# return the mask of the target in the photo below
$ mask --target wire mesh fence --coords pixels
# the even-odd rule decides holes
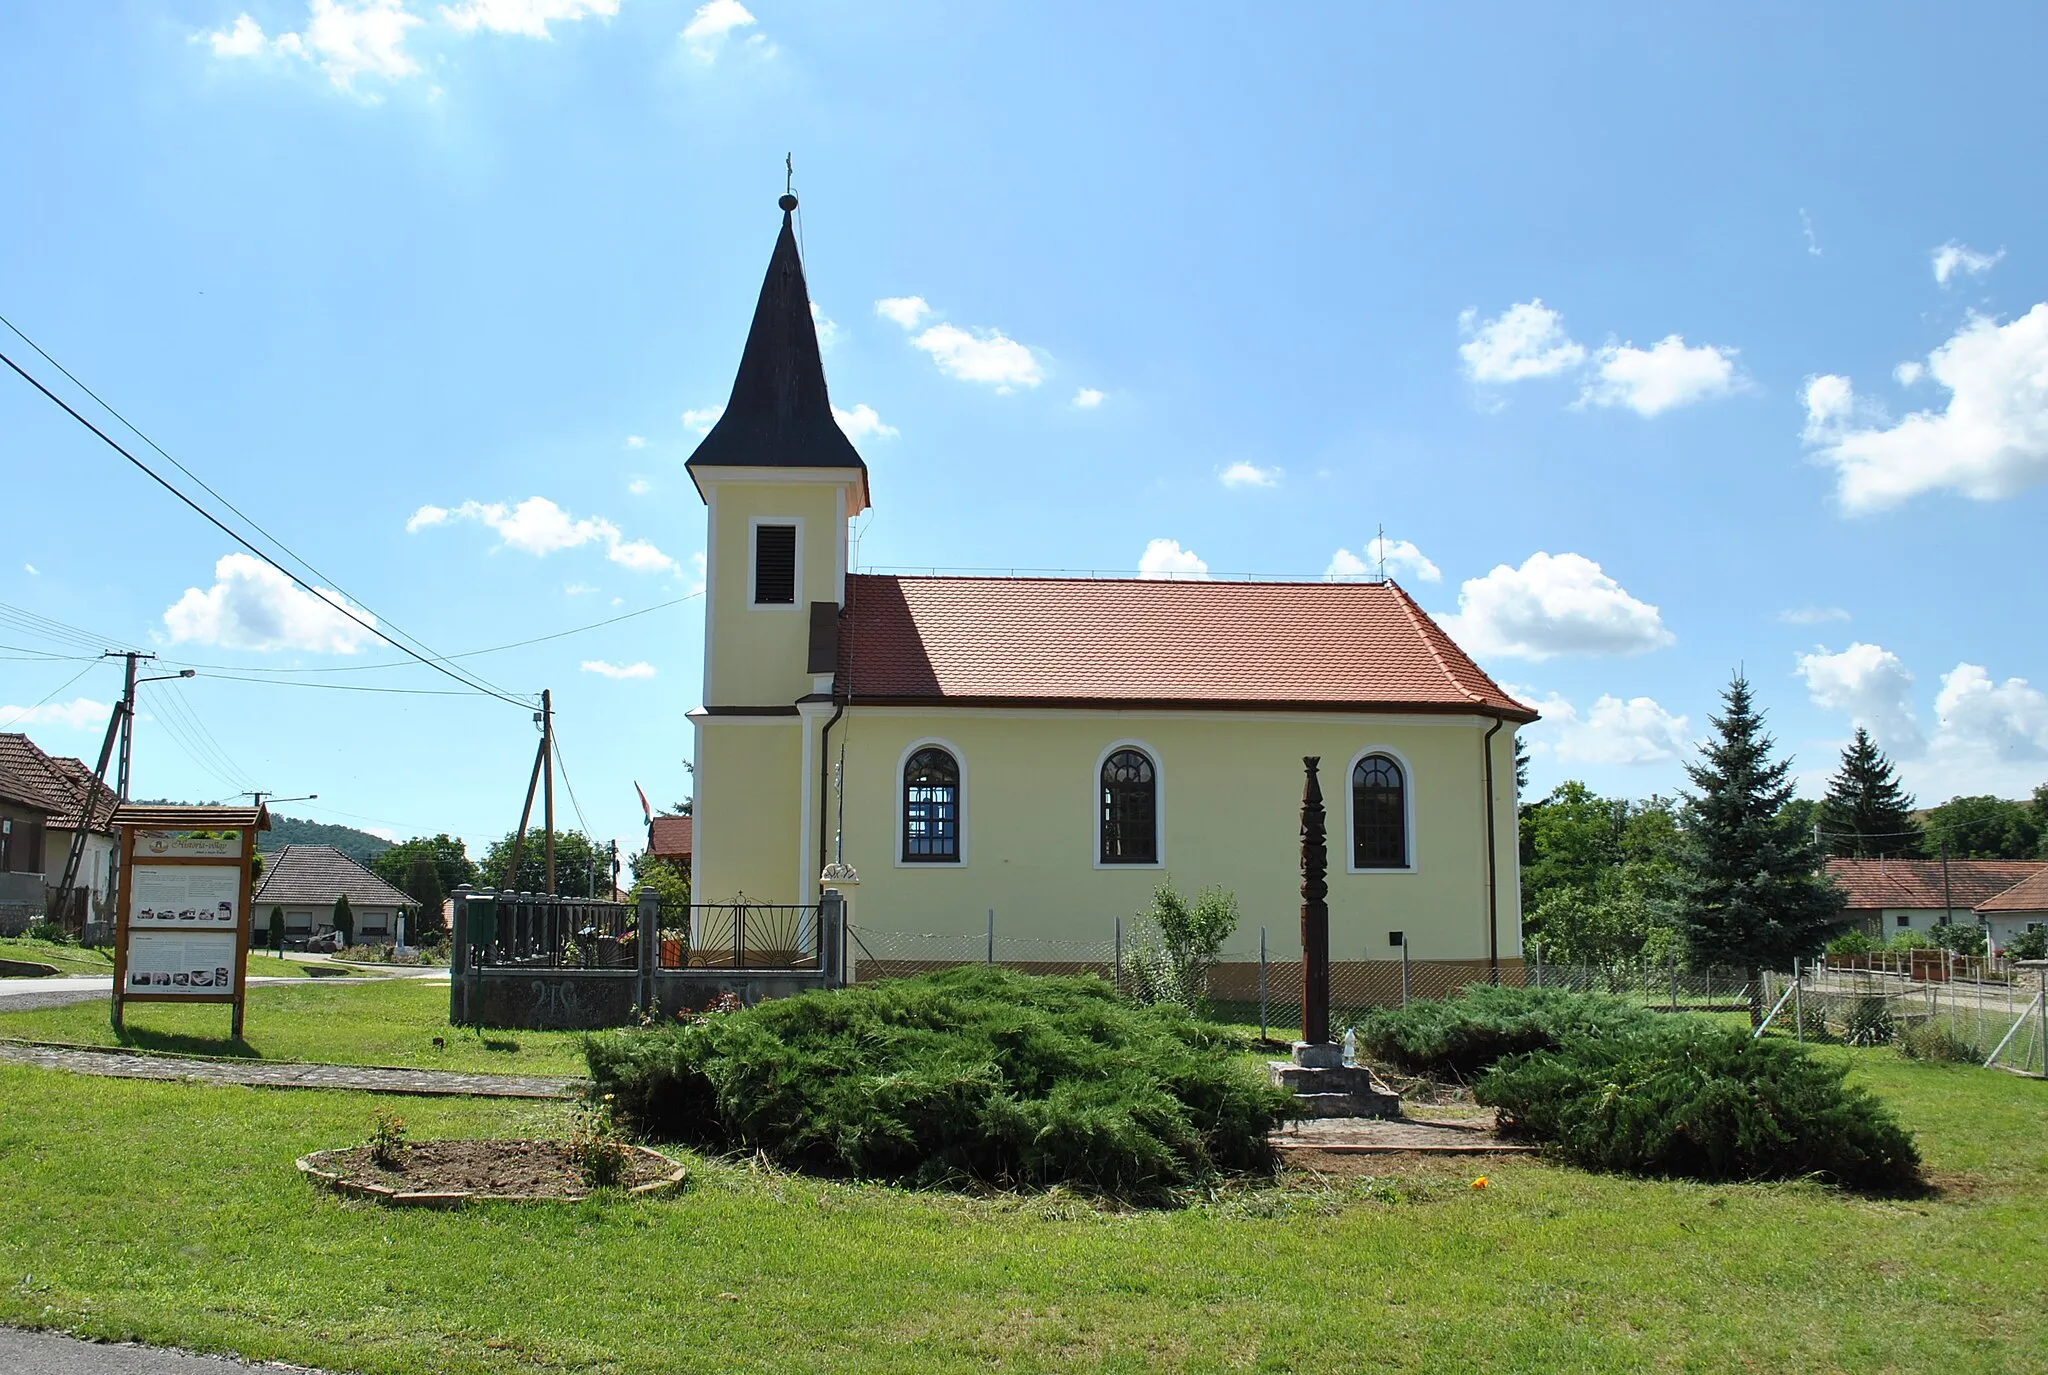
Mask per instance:
[[[1944,970],[1944,977],[1916,978],[1910,974],[1841,966],[1832,961],[1764,975],[1763,993],[1769,1013],[1763,1030],[1809,1042],[1857,1045],[1893,1045],[1918,1058],[1973,1063],[2033,1075],[2048,1074],[2048,1011],[2041,985],[2019,977],[1964,979]]]

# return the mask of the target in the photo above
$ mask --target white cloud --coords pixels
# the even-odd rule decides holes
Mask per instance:
[[[1818,243],[1811,218],[1806,210],[1802,208],[1799,212],[1799,216],[1807,253],[1816,257],[1822,256],[1822,250]]]
[[[1092,409],[1100,406],[1105,398],[1105,394],[1101,389],[1082,387],[1077,392],[1072,401],[1073,405],[1079,408]]]
[[[913,338],[914,346],[931,355],[942,372],[956,379],[995,385],[999,392],[1008,392],[1016,386],[1037,387],[1044,380],[1040,365],[1030,349],[995,329],[976,328],[970,331],[950,324],[937,324]]]
[[[1245,461],[1238,461],[1220,472],[1219,480],[1225,487],[1238,488],[1251,487],[1270,488],[1278,485],[1283,475],[1283,470],[1278,467],[1262,468]]]
[[[1442,576],[1440,569],[1410,541],[1375,536],[1373,540],[1367,542],[1364,558],[1376,564],[1383,562],[1391,574],[1398,578],[1404,571],[1411,572],[1422,582],[1439,582]]]
[[[1910,387],[1916,385],[1925,374],[1924,366],[1916,360],[1906,360],[1896,365],[1893,370],[1893,378],[1901,387]]]
[[[707,434],[726,410],[723,404],[697,409],[689,409],[683,412],[681,418],[684,425],[701,435]]]
[[[2048,302],[2006,325],[1975,315],[1927,358],[1926,373],[1951,394],[1944,410],[1919,410],[1890,425],[1879,408],[1860,404],[1849,378],[1826,374],[1810,379],[1803,393],[1808,415],[1802,438],[1837,472],[1837,497],[1849,513],[1860,514],[1891,507],[1923,492],[1947,488],[1978,500],[2000,500],[2048,479]]]
[[[1517,569],[1501,564],[1484,577],[1465,581],[1461,589],[1459,614],[1439,618],[1446,629],[1470,653],[1541,660],[1562,654],[1631,655],[1672,644],[1675,638],[1664,626],[1658,608],[1630,595],[1595,562],[1573,552],[1555,556],[1539,551]]]
[[[687,576],[688,594],[693,595],[703,592],[706,587],[707,557],[705,551],[699,551],[692,554],[690,560],[690,572]]]
[[[1139,561],[1140,576],[1148,578],[1205,578],[1209,567],[1192,549],[1183,549],[1176,540],[1162,538],[1150,540]]]
[[[580,667],[583,672],[593,673],[614,680],[643,679],[655,677],[657,671],[649,662],[641,661],[630,664],[615,664],[602,660],[583,660]]]
[[[629,434],[625,440],[625,447],[630,450],[644,449],[647,442],[646,437],[635,434]]]
[[[841,336],[840,327],[829,316],[825,315],[816,302],[812,301],[810,305],[810,311],[821,350],[828,351],[834,347]]]
[[[24,563],[23,567],[26,573],[32,576],[40,576],[39,570],[31,563]]]
[[[1776,616],[1780,623],[1795,625],[1810,625],[1850,621],[1852,615],[1844,609],[1837,607],[1808,606],[1783,610]]]
[[[259,57],[271,47],[262,28],[248,13],[238,15],[232,26],[219,30],[203,32],[195,36],[195,40],[209,43],[215,56],[226,58]]]
[[[1896,654],[1874,644],[1856,642],[1838,654],[1822,648],[1799,657],[1796,670],[1815,705],[1847,714],[1853,723],[1867,727],[1880,745],[1895,755],[1910,756],[1920,753],[1926,743],[1912,707],[1913,676]]]
[[[26,726],[53,726],[81,730],[104,728],[112,711],[112,705],[80,697],[68,703],[45,703],[30,707],[0,705],[0,729],[11,730]]]
[[[628,492],[635,495],[643,495],[651,490],[651,485],[646,479],[637,477],[630,480],[627,485]]]
[[[751,26],[758,21],[738,0],[710,0],[696,10],[692,19],[682,32],[682,37],[699,59],[706,62],[714,60],[734,30]]]
[[[1529,729],[1531,753],[1548,753],[1564,763],[1599,765],[1644,765],[1674,760],[1686,752],[1690,743],[1689,717],[1671,713],[1650,697],[1623,699],[1603,694],[1583,716],[1569,701],[1555,695],[1535,704],[1544,719]]]
[[[479,29],[544,39],[549,37],[548,22],[556,20],[575,21],[591,15],[609,18],[618,14],[619,0],[464,0],[453,6],[442,6],[439,13],[457,31],[473,32]]]
[[[897,428],[884,423],[874,409],[865,403],[857,403],[850,412],[833,405],[832,412],[835,420],[848,438],[857,444],[865,438],[888,438],[897,436],[900,432]]]
[[[875,302],[875,312],[879,317],[889,320],[907,330],[916,328],[931,312],[929,305],[921,296],[881,298]]]
[[[1333,555],[1323,575],[1328,580],[1345,580],[1369,577],[1375,572],[1374,567],[1347,549],[1340,547]]]
[[[1513,305],[1494,319],[1479,321],[1476,310],[1467,309],[1459,316],[1460,331],[1470,337],[1458,348],[1470,379],[1480,383],[1503,383],[1554,375],[1578,367],[1585,359],[1585,349],[1569,338],[1562,325],[1562,316],[1537,300]]]
[[[345,607],[362,621],[374,626],[375,618],[328,589],[303,590],[271,566],[246,553],[230,553],[216,562],[214,586],[204,591],[191,587],[163,615],[172,642],[187,642],[252,651],[293,649],[321,653],[352,654],[377,637],[336,608]]]
[[[1984,667],[1960,662],[1952,672],[1944,674],[1935,707],[1938,723],[1935,743],[1938,750],[1984,766],[2048,760],[2048,695],[2017,676],[1995,684]]]
[[[283,34],[274,45],[277,51],[316,62],[336,87],[352,91],[354,78],[363,74],[394,81],[419,74],[421,66],[405,49],[407,32],[424,21],[404,9],[401,0],[358,0],[354,5],[341,0],[310,0],[308,20],[302,34]]]
[[[601,590],[594,585],[580,582],[574,582],[564,587],[564,594],[568,596],[576,596],[592,594]]]
[[[409,532],[455,519],[481,522],[497,533],[505,546],[539,557],[593,543],[603,543],[610,560],[636,572],[681,572],[680,565],[647,540],[627,540],[615,524],[601,516],[578,519],[545,497],[533,496],[509,508],[505,504],[468,501],[451,511],[437,506],[423,506],[407,523]]]
[[[2005,256],[2005,249],[1989,254],[1981,253],[1953,240],[1931,251],[1931,264],[1934,277],[1938,284],[1946,285],[1959,273],[1976,276],[1987,272]]]
[[[1707,345],[1689,348],[1679,334],[1671,334],[1644,351],[1629,344],[1604,346],[1594,357],[1595,376],[1582,389],[1581,404],[1628,407],[1644,417],[1652,417],[1670,409],[1730,393],[1741,384],[1733,361],[1738,350]]]

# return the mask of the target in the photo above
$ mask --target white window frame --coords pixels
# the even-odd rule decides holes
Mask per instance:
[[[967,867],[969,855],[969,773],[966,755],[953,741],[940,737],[922,737],[911,742],[900,754],[893,781],[895,795],[893,853],[896,867],[908,870],[957,870]],[[905,855],[905,797],[904,778],[909,760],[917,751],[929,747],[945,749],[954,760],[959,773],[956,803],[958,836],[958,855],[954,860],[909,859]]]
[[[807,609],[804,576],[805,531],[803,516],[754,516],[749,519],[748,562],[748,592],[747,605],[750,610],[781,613]],[[757,577],[758,569],[758,531],[762,526],[791,527],[795,529],[793,600],[789,603],[761,603],[758,599]]]
[[[1091,860],[1095,869],[1113,871],[1157,871],[1166,869],[1166,794],[1163,763],[1160,752],[1148,743],[1138,739],[1119,739],[1106,746],[1097,757],[1089,781]],[[1133,749],[1143,753],[1151,763],[1154,773],[1155,801],[1154,813],[1155,835],[1155,861],[1150,863],[1106,862],[1102,856],[1103,823],[1101,773],[1110,755],[1125,749]]]
[[[1345,822],[1343,840],[1346,873],[1357,875],[1411,875],[1418,872],[1415,813],[1416,771],[1403,752],[1389,745],[1371,744],[1357,751],[1346,765],[1341,777]],[[1362,761],[1373,756],[1384,756],[1401,768],[1403,779],[1403,835],[1406,864],[1399,866],[1359,867],[1356,862],[1353,773]]]

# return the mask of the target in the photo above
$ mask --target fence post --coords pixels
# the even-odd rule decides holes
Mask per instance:
[[[987,927],[987,964],[992,966],[994,962],[995,944],[995,909],[991,908],[988,910]]]
[[[1268,1040],[1268,969],[1267,928],[1262,925],[1260,933],[1260,945],[1258,975],[1258,989],[1260,1008],[1260,1038],[1262,1042]]]
[[[1539,940],[1531,943],[1531,948],[1535,957],[1535,986],[1539,988],[1543,987],[1543,943]]]
[[[745,967],[745,943],[744,930],[746,906],[743,893],[736,895],[733,911],[733,929],[734,951],[733,968],[737,970]]]
[[[1402,1005],[1404,1009],[1408,1007],[1411,999],[1411,975],[1409,943],[1406,941],[1405,932],[1398,933],[1401,952],[1401,975]]]
[[[450,1021],[452,1025],[465,1025],[467,1017],[466,980],[469,963],[468,938],[470,885],[464,883],[454,889],[451,934]]]
[[[819,900],[819,919],[820,965],[827,987],[844,987],[846,982],[844,975],[845,943],[845,906],[843,893],[836,889],[826,889]]]
[[[1117,916],[1114,923],[1113,965],[1114,985],[1120,995],[1123,991],[1123,931],[1121,917]]]
[[[1675,954],[1670,957],[1670,1010],[1675,1012],[1678,1007],[1679,988],[1678,973]]]
[[[640,1005],[644,1014],[652,1016],[659,1011],[656,973],[660,963],[659,932],[660,896],[651,886],[642,890],[637,901],[638,937],[638,964],[641,987]]]
[[[1793,983],[1793,1004],[1796,1040],[1803,1044],[1804,1040],[1802,982],[1800,958],[1794,957],[1792,971]]]

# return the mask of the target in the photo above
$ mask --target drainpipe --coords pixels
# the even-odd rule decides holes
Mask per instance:
[[[846,698],[839,695],[833,714],[829,717],[821,731],[820,740],[821,770],[819,796],[819,835],[818,866],[821,872],[830,859],[829,846],[831,812],[829,798],[832,763],[829,748],[829,734],[846,710]]]
[[[1490,744],[1505,722],[1497,717],[1483,739],[1482,747],[1485,796],[1483,800],[1486,844],[1487,899],[1489,928],[1489,981],[1496,986],[1500,983],[1498,926],[1496,820],[1494,767]]]

